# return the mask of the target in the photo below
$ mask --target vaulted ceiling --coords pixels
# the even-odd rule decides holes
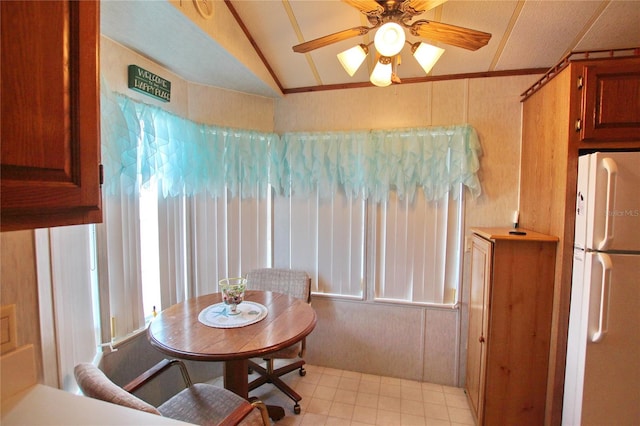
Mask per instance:
[[[372,54],[352,78],[346,73],[336,58],[337,54],[357,44],[373,42],[374,31],[304,53],[294,53],[292,46],[353,27],[370,25],[365,15],[346,2],[335,0],[252,0],[208,1],[215,16],[208,20],[222,26],[219,20],[224,15],[224,24],[237,26],[243,30],[242,35],[264,64],[272,79],[255,72],[237,52],[230,52],[224,43],[195,23],[209,21],[197,14],[196,3],[208,3],[204,0],[143,1],[103,0],[101,8],[101,33],[191,81],[266,96],[275,97],[291,92],[367,85],[374,62]],[[446,50],[428,77],[489,75],[493,73],[514,73],[538,72],[550,68],[572,51],[593,51],[640,47],[640,2],[618,0],[594,1],[516,0],[482,1],[449,0],[416,17],[491,33],[492,37],[486,46],[474,51],[437,42],[432,43]],[[402,61],[396,74],[405,82],[425,81],[427,77],[406,46],[401,53]],[[422,40],[408,33],[407,39],[412,42]]]

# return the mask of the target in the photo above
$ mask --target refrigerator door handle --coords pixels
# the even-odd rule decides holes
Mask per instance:
[[[607,180],[606,203],[604,235],[598,246],[598,250],[606,250],[610,243],[614,239],[613,220],[613,216],[616,187],[616,179],[618,171],[616,162],[610,158],[605,158],[601,160],[603,166],[607,172]]]
[[[602,271],[599,306],[598,313],[598,326],[596,331],[591,334],[591,342],[596,343],[601,342],[608,331],[609,303],[611,277],[612,263],[611,259],[607,254],[599,253],[597,255],[598,260],[602,266]]]

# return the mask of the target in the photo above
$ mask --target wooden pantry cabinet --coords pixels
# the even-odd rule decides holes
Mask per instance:
[[[550,340],[556,246],[558,238],[526,230],[526,235],[511,235],[508,228],[474,228],[472,237],[469,324],[467,356],[466,391],[477,425],[543,425],[545,413],[546,383]]]
[[[101,222],[101,195],[99,77],[99,1],[1,1],[1,90],[0,225],[2,231],[96,222]]]
[[[558,236],[559,240],[556,255],[555,277],[546,412],[544,425],[561,425],[573,254],[578,158],[579,154],[602,150],[640,150],[640,57],[631,49],[631,56],[597,59],[568,59],[558,67],[551,70],[523,94],[523,114],[521,160],[520,201],[519,205],[521,226],[543,233]]]

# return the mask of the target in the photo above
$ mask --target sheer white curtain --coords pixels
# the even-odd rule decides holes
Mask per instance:
[[[91,278],[92,271],[95,267],[95,260],[91,255],[90,245],[92,229],[90,225],[78,225],[36,230],[36,258],[38,265],[38,281],[41,312],[47,312],[52,316],[42,319],[41,330],[43,337],[43,365],[45,376],[51,385],[58,386],[69,392],[77,392],[77,387],[73,374],[74,366],[81,362],[90,362],[99,358],[98,337],[94,317],[96,308],[93,303],[95,296]],[[57,380],[50,379],[53,375]]]
[[[219,279],[231,276],[244,276],[250,269],[271,266],[271,206],[268,197],[242,198],[238,196],[213,197],[205,193],[191,196],[162,197],[160,187],[157,198],[151,200],[154,205],[146,208],[157,209],[157,245],[146,243],[144,257],[141,253],[142,237],[139,193],[121,197],[107,196],[104,200],[105,219],[98,236],[98,246],[105,250],[100,284],[110,304],[103,304],[102,309],[107,309],[110,315],[102,320],[103,325],[107,321],[113,325],[113,338],[119,339],[143,327],[154,307],[158,311],[191,297],[218,291],[217,284]],[[158,287],[160,303],[143,305],[143,293],[147,287]]]
[[[370,280],[375,286],[374,296],[376,300],[385,301],[408,302],[439,305],[443,304],[454,305],[457,301],[457,292],[460,276],[463,229],[462,219],[463,195],[456,198],[449,196],[433,201],[427,201],[420,190],[413,200],[399,198],[395,192],[390,193],[389,200],[374,206],[372,213],[372,224],[375,237],[371,247],[372,275]]]
[[[442,305],[454,305],[457,301],[461,262],[463,196],[446,196],[439,200],[427,201],[422,191],[417,191],[413,200],[398,197],[395,191],[389,192],[389,199],[383,203],[368,203],[360,198],[350,198],[338,190],[333,198],[308,197],[276,197],[274,203],[275,266],[303,269],[312,275],[313,293],[360,299],[365,298],[367,285],[371,288],[370,296],[377,301]]]
[[[312,277],[312,292],[358,298],[362,298],[364,294],[366,215],[366,202],[361,198],[348,197],[343,191],[336,191],[334,198],[320,198],[316,192],[313,197],[290,197],[276,196],[274,203],[274,230],[275,240],[274,261],[275,267],[287,267],[306,270]]]
[[[271,216],[271,201],[269,196],[259,196],[248,198],[233,197],[228,190],[223,197],[213,197],[205,192],[187,198],[190,211],[188,227],[191,247],[191,255],[193,275],[194,296],[218,291],[217,283],[221,278],[243,276],[253,269],[271,266],[272,237]]]
[[[157,200],[158,218],[158,240],[159,272],[161,299],[161,305],[156,308],[160,310],[193,296],[193,290],[190,284],[190,242],[191,238],[188,221],[189,216],[187,200],[184,196],[162,198],[160,189]]]
[[[99,261],[99,277],[102,299],[100,304],[103,311],[101,316],[104,329],[110,329],[111,338],[121,338],[145,326],[145,310],[143,304],[142,294],[141,249],[139,192],[129,194],[104,194],[103,201],[103,223],[97,225],[97,237],[96,242]],[[107,341],[103,332],[103,340]]]

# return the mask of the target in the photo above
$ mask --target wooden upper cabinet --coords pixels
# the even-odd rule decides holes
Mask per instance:
[[[640,62],[622,65],[618,62],[605,62],[586,65],[578,83],[579,87],[582,86],[582,110],[580,138],[585,141],[597,141],[636,140],[640,139]]]
[[[101,222],[99,70],[99,1],[1,1],[1,90],[2,98],[1,115],[0,202],[2,231],[96,222]]]

